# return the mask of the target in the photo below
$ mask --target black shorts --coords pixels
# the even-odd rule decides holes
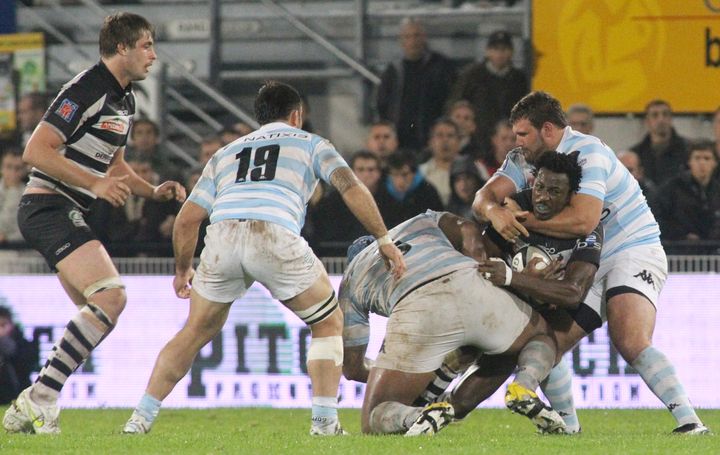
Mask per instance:
[[[88,226],[85,220],[85,215],[78,206],[62,195],[48,194],[32,194],[22,196],[18,211],[18,226],[27,243],[42,254],[53,272],[57,272],[57,263],[84,244],[92,240],[97,240],[96,236]]]

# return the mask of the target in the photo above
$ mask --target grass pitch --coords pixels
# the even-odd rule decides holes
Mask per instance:
[[[310,409],[294,409],[238,408],[197,410],[179,409],[163,409],[151,433],[147,435],[121,435],[120,430],[132,411],[128,409],[63,410],[61,414],[62,434],[57,436],[0,434],[0,453],[5,454],[205,454],[348,454],[359,455],[367,453],[388,454],[429,453],[448,454],[557,454],[561,453],[608,454],[720,454],[720,436],[714,435],[689,437],[668,434],[674,427],[674,420],[666,410],[579,410],[583,433],[575,436],[542,436],[535,434],[533,425],[525,418],[500,409],[482,409],[474,412],[462,422],[454,423],[434,437],[404,438],[400,436],[360,436],[359,410],[340,410],[341,423],[353,435],[346,437],[318,438],[308,436]],[[720,410],[700,410],[699,415],[712,430],[720,431]]]

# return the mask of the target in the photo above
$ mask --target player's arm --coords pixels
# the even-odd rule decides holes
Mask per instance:
[[[356,346],[344,346],[343,371],[343,375],[349,380],[366,383],[368,378],[369,372],[373,365],[373,361],[365,356],[367,348],[367,344]]]
[[[503,205],[504,199],[517,191],[514,182],[510,179],[502,175],[496,174],[476,193],[472,206],[473,212],[476,218],[482,221],[489,221],[498,233],[504,238],[509,241],[513,241],[518,235],[529,236],[527,230],[518,219],[526,216],[528,212],[514,212]]]
[[[173,198],[182,203],[186,197],[186,191],[183,185],[175,181],[167,181],[157,186],[154,185],[137,175],[124,158],[125,147],[121,147],[115,154],[108,170],[108,175],[120,177],[127,176],[125,182],[134,194],[142,197],[159,201],[166,201]]]
[[[495,255],[499,255],[499,251],[488,252],[482,238],[482,229],[478,224],[470,220],[465,219],[448,212],[445,212],[440,219],[438,225],[455,249],[477,261],[487,259],[488,254]]]
[[[344,166],[336,169],[330,177],[331,184],[338,190],[347,206],[368,232],[378,240],[379,250],[384,259],[387,266],[393,271],[393,275],[398,278],[406,271],[406,265],[402,253],[393,242],[389,241],[388,232],[374,199],[372,195],[362,182],[360,182],[349,167]]]
[[[581,261],[575,261],[568,264],[564,278],[560,280],[546,279],[524,273],[512,273],[510,287],[537,300],[563,308],[574,309],[583,301],[593,283],[597,268],[597,264]]]
[[[587,235],[599,224],[603,208],[603,201],[596,197],[585,194],[574,194],[571,198],[570,203],[559,213],[548,220],[541,221],[536,219],[531,212],[524,223],[523,223],[528,230],[535,231],[547,235],[560,238],[574,238]]]
[[[199,233],[199,228],[201,224],[208,216],[208,212],[201,206],[191,201],[185,201],[176,218],[173,228],[173,246],[175,261],[175,273],[174,286],[177,296],[181,298],[189,298],[190,292],[189,284],[194,272],[192,265],[194,254],[197,244]]]

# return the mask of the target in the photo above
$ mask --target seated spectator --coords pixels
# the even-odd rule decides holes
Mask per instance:
[[[381,164],[381,168],[384,168],[387,157],[398,149],[398,142],[397,135],[394,124],[389,121],[385,121],[381,120],[373,123],[369,129],[365,148],[379,158]]]
[[[127,146],[125,156],[126,160],[136,159],[143,160],[149,160],[153,168],[159,175],[161,180],[180,180],[184,166],[183,162],[176,158],[172,157],[162,149],[159,126],[153,121],[145,118],[140,118],[133,121],[130,134],[130,144]]]
[[[655,183],[645,176],[644,169],[637,154],[631,150],[617,152],[617,156],[619,160],[630,172],[637,181],[648,203],[654,203],[655,196],[657,191],[657,187]]]
[[[473,159],[469,156],[460,156],[452,165],[450,178],[452,191],[449,203],[447,206],[448,211],[465,218],[473,219],[472,204],[474,200],[475,194],[485,183],[481,178]]]
[[[434,124],[431,130],[431,135],[429,141],[429,147],[431,155],[430,159],[424,163],[420,165],[420,171],[426,180],[434,186],[440,196],[441,201],[444,207],[448,204],[451,192],[450,183],[450,169],[452,164],[459,155],[460,149],[460,131],[457,125],[448,118],[444,116]]]
[[[459,127],[460,135],[460,155],[466,155],[477,156],[480,148],[476,134],[477,128],[475,121],[475,114],[472,105],[466,100],[458,100],[452,104],[448,110],[448,117]]]
[[[7,147],[1,158],[0,177],[0,244],[8,242],[23,242],[24,238],[20,232],[17,221],[18,204],[25,188],[25,180],[27,176],[27,168],[22,159],[22,154],[19,149],[12,147]]]
[[[720,161],[720,108],[719,106],[713,114],[712,123],[713,135],[714,139],[715,153]]]
[[[204,138],[201,142],[199,146],[198,154],[197,158],[200,166],[205,166],[216,152],[225,145],[222,139],[218,136],[209,136]]]
[[[94,201],[88,218],[88,222],[112,255],[120,257],[141,256],[172,256],[171,238],[174,221],[180,205],[174,201],[161,202],[139,197],[135,195],[130,195],[122,207],[114,207],[108,202],[99,198]],[[150,183],[156,184],[160,181],[157,174],[153,169],[149,160],[132,158],[128,163],[135,173]]]
[[[661,229],[661,239],[666,240],[689,240],[712,239],[720,238],[720,183],[712,177],[718,162],[712,142],[708,141],[691,142],[688,163],[689,170],[670,179],[659,188],[653,208]]]
[[[380,196],[377,205],[387,207],[385,223],[389,227],[394,226],[416,215],[424,212],[428,209],[439,211],[444,207],[434,186],[427,182],[422,173],[418,171],[417,162],[412,152],[401,149],[387,158],[387,174],[385,184],[388,200],[383,200]]]
[[[382,74],[377,93],[376,102],[379,119],[391,121],[395,125],[400,146],[407,149],[419,150],[427,144],[428,134],[431,125],[441,116],[456,74],[454,66],[446,56],[428,49],[426,31],[418,19],[407,18],[402,21],[399,37],[403,55],[401,59],[390,63]]]
[[[687,160],[687,140],[679,136],[673,127],[672,118],[672,111],[669,103],[663,100],[652,100],[646,105],[644,122],[647,132],[642,141],[630,148],[637,153],[644,168],[646,176],[659,185],[686,169]]]
[[[317,210],[311,214],[312,222],[315,227],[315,247],[317,255],[343,255],[348,245],[357,238],[369,234],[362,225],[350,211],[344,202],[340,193],[334,190],[330,190],[317,206]],[[359,179],[368,189],[376,200],[379,209],[384,220],[388,214],[386,189],[382,186],[382,172],[380,168],[380,162],[376,155],[368,151],[361,150],[353,154],[349,162],[351,168]]]
[[[21,96],[18,103],[17,108],[18,133],[20,146],[24,148],[33,132],[43,118],[48,106],[48,98],[44,93],[32,92]]]
[[[20,392],[31,385],[30,376],[31,372],[38,369],[39,354],[37,345],[25,339],[20,329],[14,322],[10,309],[5,306],[0,306],[0,405],[8,404],[17,397]]]
[[[480,143],[486,143],[493,127],[499,119],[508,118],[512,107],[525,95],[529,92],[530,86],[527,77],[523,71],[513,66],[512,61],[514,49],[511,35],[506,31],[501,30],[492,33],[488,39],[485,52],[485,59],[481,62],[474,63],[463,69],[452,91],[450,99],[453,101],[463,99],[469,100],[475,111],[475,117]]]
[[[494,126],[490,139],[490,146],[475,162],[481,177],[484,181],[488,181],[502,164],[510,150],[514,147],[515,141],[515,135],[509,122],[505,119],[497,122]]]
[[[590,107],[581,103],[577,103],[569,106],[566,115],[567,121],[571,128],[584,134],[592,134],[594,127],[594,113]]]

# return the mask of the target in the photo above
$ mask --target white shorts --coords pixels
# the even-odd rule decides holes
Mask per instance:
[[[512,294],[494,285],[480,276],[475,267],[457,271],[426,284],[406,295],[393,309],[388,321],[384,342],[376,361],[376,367],[412,373],[423,373],[433,371],[441,366],[445,356],[461,346],[469,345],[479,348],[483,353],[496,354],[504,352],[510,347],[527,326],[532,313],[531,307]]]
[[[202,297],[215,302],[231,302],[243,296],[254,281],[258,281],[268,289],[274,298],[283,301],[294,297],[306,290],[325,272],[321,262],[315,255],[304,239],[278,224],[257,220],[225,220],[208,226],[200,263],[192,282],[193,287]]]
[[[667,259],[663,248],[658,245],[640,246],[621,251],[608,258],[600,260],[600,266],[596,274],[595,281],[584,302],[600,316],[604,323],[607,319],[607,300],[613,296],[628,293],[636,293],[644,296],[657,308],[660,293],[667,278]]]

